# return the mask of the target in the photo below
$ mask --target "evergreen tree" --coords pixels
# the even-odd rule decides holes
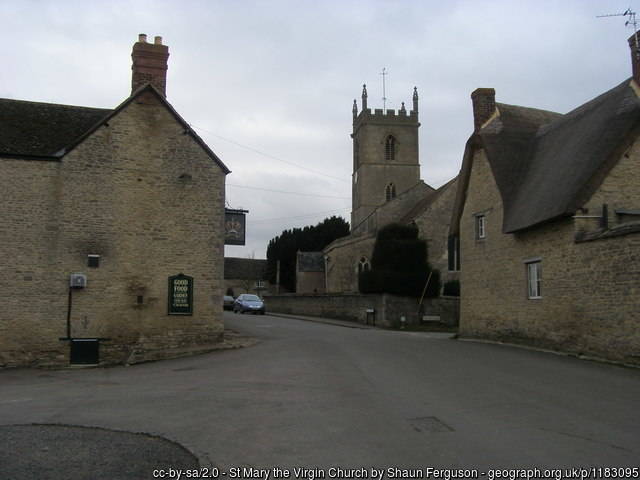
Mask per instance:
[[[437,297],[440,290],[440,274],[438,270],[433,270],[428,263],[428,251],[426,242],[418,237],[418,228],[410,225],[390,224],[379,230],[371,260],[371,270],[362,272],[359,277],[359,288],[362,293],[389,293],[398,295],[420,297],[427,285],[425,297]]]
[[[278,260],[280,264],[280,284],[283,290],[295,293],[296,283],[296,275],[295,271],[296,261],[296,255],[298,251],[321,251],[332,242],[338,238],[343,237],[349,234],[349,223],[341,217],[332,216],[313,226],[284,230],[281,234],[270,241],[267,248],[267,258],[269,281],[273,285],[276,281]]]

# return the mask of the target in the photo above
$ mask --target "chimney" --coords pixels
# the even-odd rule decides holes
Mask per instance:
[[[496,108],[495,97],[495,90],[492,88],[477,88],[471,95],[473,105],[474,127],[474,132],[478,132],[483,124],[494,114]]]
[[[162,45],[162,37],[156,36],[153,44],[147,43],[147,34],[140,34],[138,42],[133,45],[132,56],[132,93],[145,84],[150,83],[166,98],[166,76],[168,65],[168,60],[169,54],[167,46]]]
[[[628,40],[631,52],[632,68],[632,74],[634,79],[639,86],[640,84],[640,48],[638,42],[637,34],[633,34]]]

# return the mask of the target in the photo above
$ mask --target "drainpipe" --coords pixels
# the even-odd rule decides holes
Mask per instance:
[[[70,339],[71,337],[71,322],[72,300],[72,295],[73,287],[69,286],[68,301],[67,322],[67,338]]]
[[[608,205],[603,203],[602,207],[602,211],[601,226],[604,230],[609,228],[608,213]]]

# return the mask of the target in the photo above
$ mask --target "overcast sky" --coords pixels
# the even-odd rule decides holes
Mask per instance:
[[[419,93],[421,177],[436,188],[458,174],[465,142],[473,130],[470,93],[478,87],[495,87],[497,101],[566,113],[632,76],[627,41],[634,29],[624,25],[629,16],[596,18],[600,15],[621,13],[638,6],[638,0],[334,0],[100,0],[0,0],[0,53],[2,60],[0,97],[113,109],[129,96],[131,85],[131,49],[141,33],[162,37],[170,52],[166,98],[233,172],[227,176],[227,207],[248,209],[246,246],[225,247],[226,256],[265,258],[267,243],[285,229],[313,225],[334,214],[350,220],[352,159],[352,100],[357,99],[359,109],[362,84],[367,84],[369,108],[382,108],[383,88],[381,71],[386,70],[386,108],[399,109],[403,100],[410,109],[414,85]]]

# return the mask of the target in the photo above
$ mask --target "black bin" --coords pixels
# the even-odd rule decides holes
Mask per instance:
[[[99,343],[98,339],[71,339],[70,364],[73,365],[98,365],[99,361]]]

